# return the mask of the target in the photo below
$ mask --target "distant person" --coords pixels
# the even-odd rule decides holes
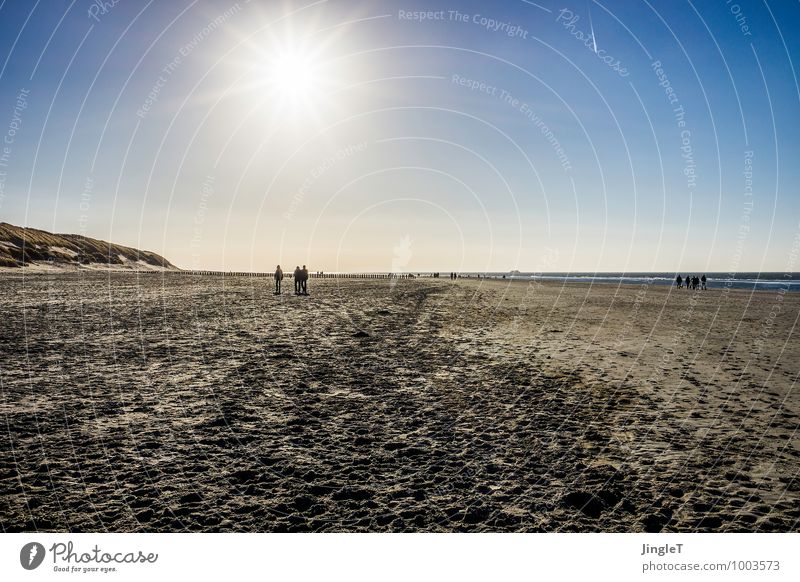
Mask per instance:
[[[676,279],[676,284],[678,289],[680,289],[682,286],[682,278],[679,274]]]
[[[700,282],[701,280],[701,288],[702,290],[706,290],[707,288],[707,279],[705,274],[701,276]]]
[[[688,290],[691,288],[691,276],[689,275],[687,275],[685,279],[687,291]]]
[[[298,264],[295,269],[293,275],[294,283],[295,295],[300,295],[300,288],[301,270]]]
[[[697,289],[699,285],[699,280],[697,276],[693,276],[692,283],[693,290],[697,290]]]
[[[309,295],[308,290],[307,283],[309,278],[309,274],[308,270],[304,264],[301,270],[301,294],[305,295]]]
[[[275,295],[281,295],[281,284],[284,277],[283,272],[280,266],[281,265],[277,265],[276,270],[274,275],[275,281]]]

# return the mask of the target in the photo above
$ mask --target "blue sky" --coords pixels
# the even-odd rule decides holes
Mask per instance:
[[[234,2],[184,1],[140,3],[28,2],[6,0],[0,4],[0,127],[6,150],[0,162],[0,220],[60,232],[79,233],[160,252],[182,267],[253,270],[305,263],[314,270],[615,271],[797,271],[800,210],[798,183],[800,92],[794,64],[800,62],[796,29],[800,8],[796,2],[455,2]]]

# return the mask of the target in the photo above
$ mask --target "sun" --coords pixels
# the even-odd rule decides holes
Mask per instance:
[[[341,53],[346,27],[338,27],[334,30],[329,27],[319,28],[313,22],[305,23],[301,31],[287,23],[284,28],[249,37],[242,41],[243,52],[232,59],[231,63],[241,70],[234,93],[256,97],[258,106],[263,108],[266,119],[278,124],[291,123],[292,128],[303,128],[336,114],[344,104],[337,100],[343,87],[348,86],[351,71]]]
[[[269,68],[270,82],[271,87],[276,94],[289,99],[307,99],[317,90],[318,80],[314,64],[310,56],[294,51],[287,51],[275,56]]]
[[[274,97],[273,101],[281,112],[306,112],[318,106],[321,97],[324,92],[324,80],[319,63],[312,54],[290,48],[276,51],[268,61],[266,69],[266,83],[269,93]]]

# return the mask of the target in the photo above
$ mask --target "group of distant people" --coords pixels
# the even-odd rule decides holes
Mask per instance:
[[[676,278],[676,284],[679,289],[685,286],[688,291],[690,289],[695,290],[699,288],[703,290],[707,290],[707,279],[705,274],[700,277],[687,275],[684,280],[679,274]]]
[[[305,265],[302,266],[304,267],[296,266],[293,275],[295,295],[303,295],[308,296],[308,286],[309,272]],[[284,274],[279,264],[277,267],[274,275],[275,283],[275,295],[280,295],[282,292],[281,285],[284,278]]]

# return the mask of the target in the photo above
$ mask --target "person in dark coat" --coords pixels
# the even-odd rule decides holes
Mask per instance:
[[[299,265],[295,269],[293,275],[295,292],[296,296],[300,294],[300,287],[301,271]]]
[[[308,270],[304,264],[301,270],[301,287],[300,292],[304,295],[309,295],[308,290],[307,283],[309,278],[309,274]]]
[[[701,280],[701,289],[706,290],[707,288],[707,279],[705,274],[701,276],[700,282]]]
[[[275,295],[281,295],[281,283],[284,277],[283,272],[279,264],[277,267],[274,275],[275,281]]]
[[[682,278],[679,274],[676,279],[676,284],[679,289],[682,287]]]

